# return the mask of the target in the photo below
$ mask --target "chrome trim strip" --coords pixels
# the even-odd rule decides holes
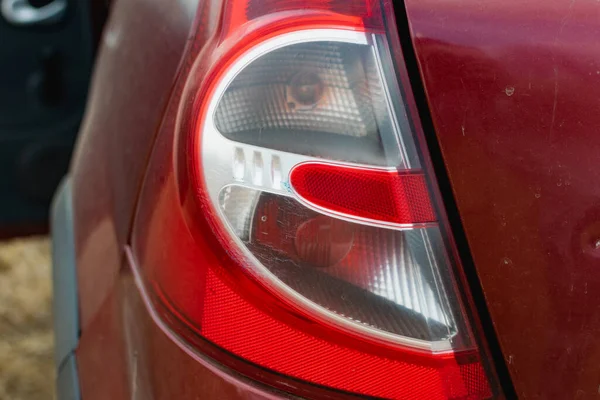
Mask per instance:
[[[79,335],[78,296],[75,245],[73,218],[72,187],[71,178],[67,176],[61,183],[53,199],[50,218],[52,245],[53,318],[55,338],[55,362],[57,369],[74,350],[78,346]]]

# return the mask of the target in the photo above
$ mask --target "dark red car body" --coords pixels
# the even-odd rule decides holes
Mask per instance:
[[[600,2],[579,0],[545,1],[405,0],[406,14],[431,119],[449,179],[446,196],[454,199],[483,295],[503,357],[496,362],[505,364],[519,399],[573,399],[596,398],[600,389],[600,225],[600,133],[600,41]],[[146,236],[155,216],[162,195],[169,192],[171,175],[161,174],[162,165],[148,161],[169,150],[161,132],[169,128],[182,84],[180,77],[206,30],[193,26],[198,1],[116,0],[101,46],[88,107],[71,170],[80,338],[75,352],[82,399],[135,399],[262,398],[271,394],[207,362],[191,358],[162,331],[149,314],[132,277],[125,251],[130,248],[139,260],[154,256],[144,252],[166,238]],[[143,179],[157,180],[158,193],[142,193],[157,202],[139,202]],[[199,25],[215,23],[209,17],[199,18]]]

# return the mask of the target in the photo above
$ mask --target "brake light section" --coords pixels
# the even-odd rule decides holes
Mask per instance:
[[[418,225],[434,224],[437,220],[430,201],[424,174],[419,172],[378,169],[314,162],[299,164],[290,171],[289,182],[299,200],[306,203],[308,207],[315,207],[349,219],[377,224],[387,224],[391,226],[414,228]]]
[[[308,397],[327,397],[348,394],[404,399],[484,399],[498,390],[492,368],[484,368],[484,350],[473,337],[477,327],[461,278],[460,268],[437,196],[426,150],[421,144],[418,120],[411,113],[410,87],[401,87],[392,57],[400,49],[383,27],[393,27],[392,15],[377,1],[297,1],[251,0],[208,3],[221,13],[220,20],[184,75],[179,104],[163,126],[142,193],[133,239],[134,255],[143,270],[138,280],[170,328],[189,346],[244,375],[271,386]]]

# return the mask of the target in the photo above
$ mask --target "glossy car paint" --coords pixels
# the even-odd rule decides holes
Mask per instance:
[[[194,15],[195,6],[174,1],[167,5],[163,1],[143,0],[115,1],[110,20],[106,27],[95,72],[86,114],[71,169],[73,176],[77,255],[80,291],[84,293],[81,304],[82,329],[86,327],[102,302],[119,269],[123,245],[126,243],[137,195],[151,147],[173,85]]]
[[[77,353],[83,399],[127,398],[128,363],[122,346],[121,310],[115,300],[118,293],[118,279],[136,200],[154,138],[172,89],[191,28],[198,1],[122,0],[114,2],[110,19],[103,36],[84,123],[81,130],[72,166],[74,215],[75,220],[77,269],[81,338]]]
[[[522,398],[574,399],[597,398],[600,384],[600,210],[599,192],[600,128],[600,23],[600,2],[583,0],[544,1],[406,0],[415,49],[422,74],[432,117],[476,268],[479,275],[499,340],[518,395]]]

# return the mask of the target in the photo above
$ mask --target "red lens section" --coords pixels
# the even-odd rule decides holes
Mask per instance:
[[[297,166],[291,171],[290,178],[291,185],[299,196],[309,204],[337,214],[343,214],[351,217],[396,224],[419,224],[436,222],[436,217],[430,201],[424,174],[417,172],[400,172],[381,169],[361,168],[342,165],[322,163],[304,163]]]
[[[490,391],[485,372],[475,352],[465,354],[425,355],[407,350],[397,353],[387,350],[388,356],[363,351],[323,338],[315,337],[295,327],[283,323],[267,312],[248,302],[223,282],[216,272],[207,270],[206,280],[200,332],[203,336],[240,357],[268,368],[299,379],[348,391],[378,397],[402,399],[479,399],[489,397]]]

